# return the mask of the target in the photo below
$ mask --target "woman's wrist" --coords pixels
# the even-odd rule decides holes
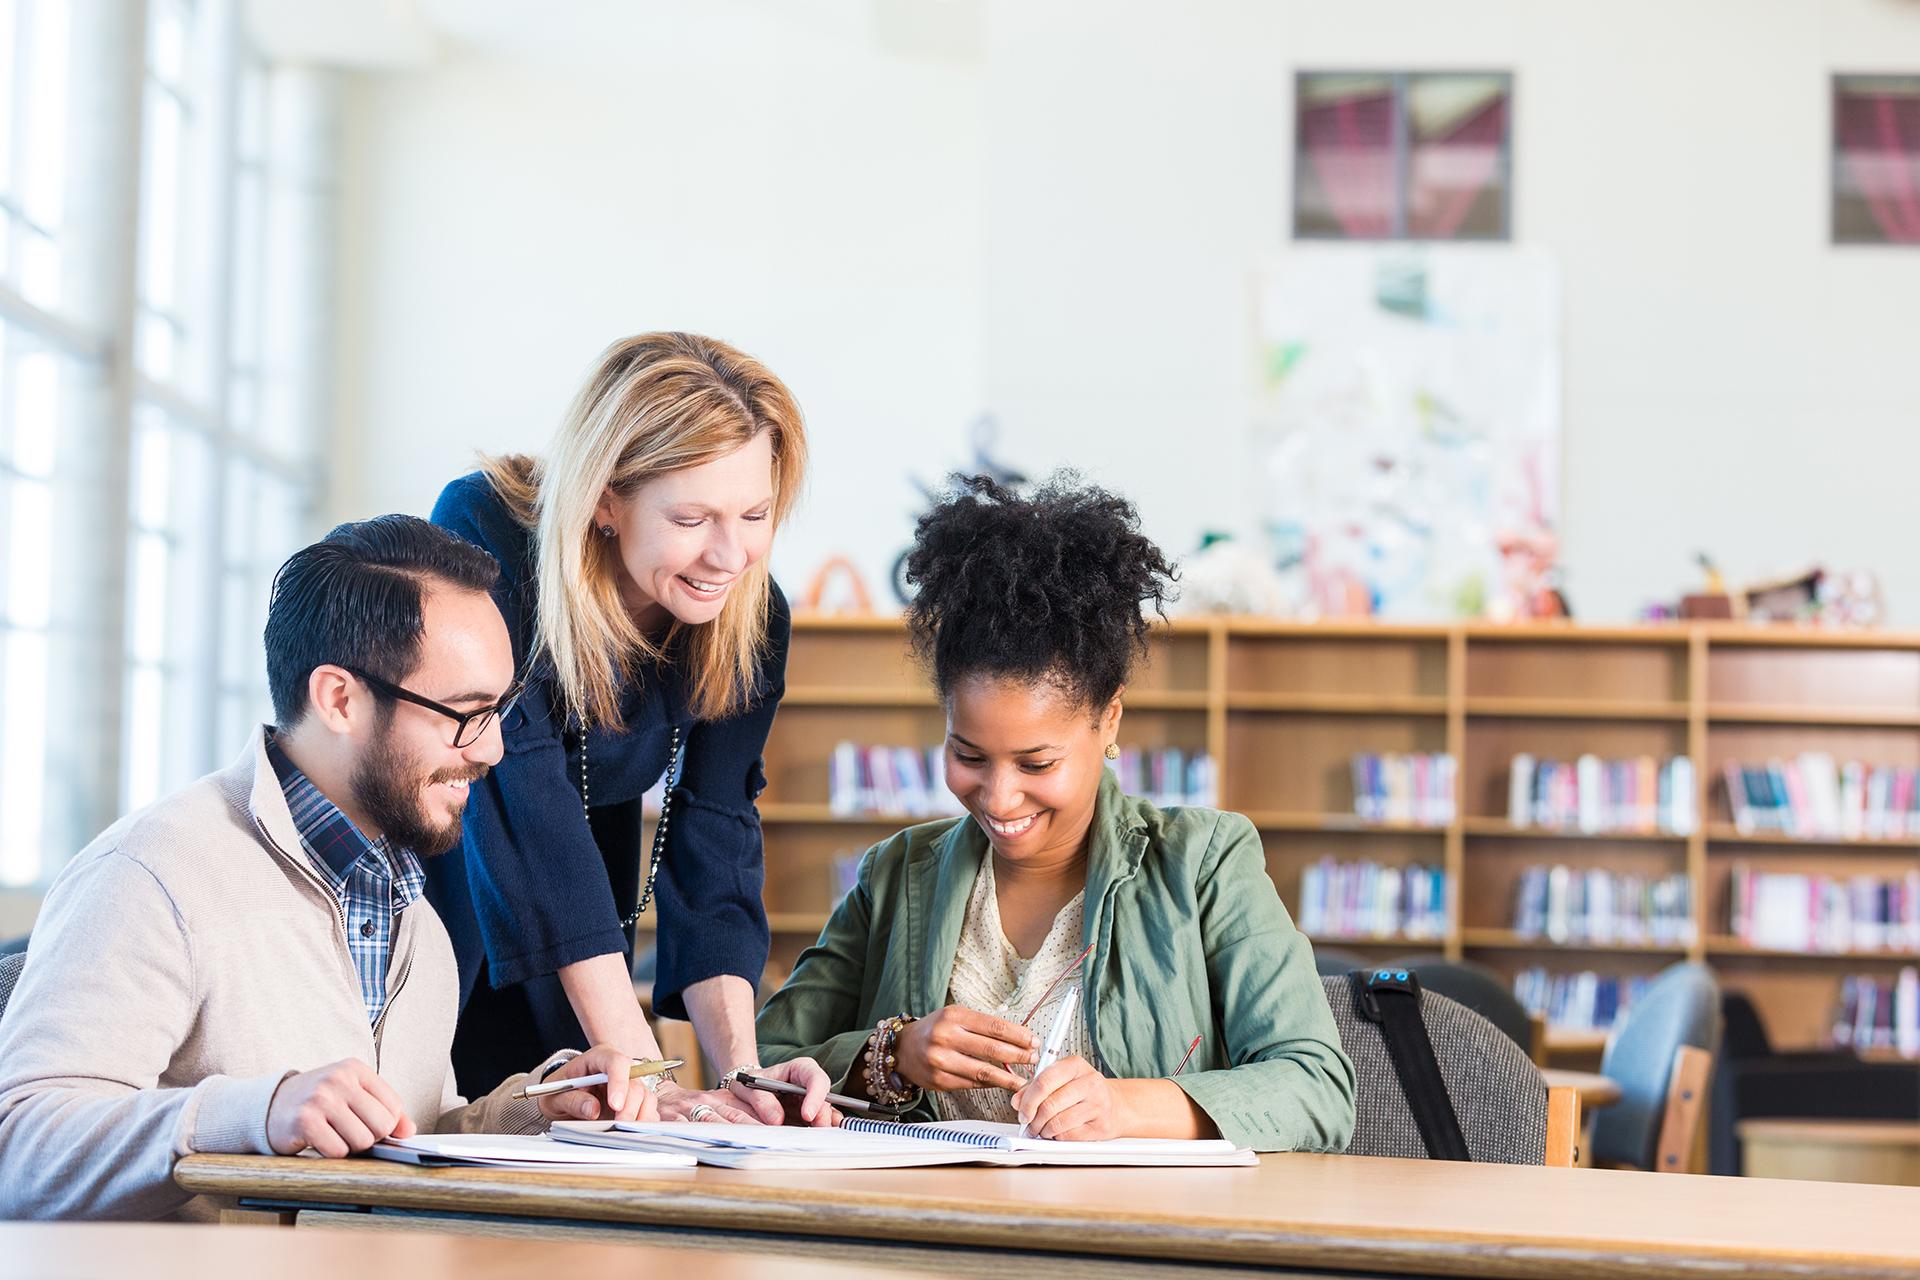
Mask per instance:
[[[723,1074],[741,1067],[751,1070],[758,1066],[758,1046],[754,1023],[753,991],[744,980],[734,975],[719,975],[689,985],[683,994],[689,1016],[708,1064],[717,1073]]]
[[[739,1073],[759,1073],[763,1071],[763,1067],[756,1061],[747,1061],[729,1068],[721,1073],[716,1088],[726,1088],[735,1083]]]
[[[1127,1079],[1111,1080],[1110,1086],[1113,1098],[1113,1130],[1116,1137],[1132,1137],[1141,1136],[1142,1121],[1138,1086],[1144,1083],[1156,1084],[1161,1082],[1138,1081]]]
[[[631,977],[622,954],[606,954],[561,967],[557,973],[570,1004],[590,1044],[612,1044],[635,1058],[660,1058],[659,1047],[633,989]]]
[[[923,1088],[901,1070],[900,1036],[916,1019],[903,1013],[879,1020],[861,1052],[860,1073],[864,1080],[866,1094],[872,1100],[886,1106],[904,1106],[916,1100]]]

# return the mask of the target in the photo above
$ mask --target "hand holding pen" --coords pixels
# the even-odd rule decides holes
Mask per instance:
[[[1203,1115],[1171,1082],[1185,1069],[1202,1040],[1196,1034],[1170,1078],[1158,1079],[1116,1080],[1108,1078],[1082,1057],[1072,1056],[1042,1067],[1028,1086],[1013,1096],[1026,1136],[1073,1141],[1100,1140],[1133,1136],[1155,1136],[1185,1138],[1214,1136]]]
[[[653,1092],[645,1083],[646,1077],[656,1077],[682,1063],[674,1061],[635,1061],[611,1046],[598,1045],[567,1061],[542,1082],[530,1084],[514,1092],[513,1097],[537,1100],[541,1114],[549,1120],[582,1119],[654,1120],[659,1116]]]
[[[1085,1125],[1092,1114],[1113,1112],[1103,1076],[1077,1055],[1063,1062],[1059,1059],[1071,1026],[1079,989],[1077,984],[1069,986],[1058,1004],[1035,1070],[1033,1080],[1014,1094],[1013,1103],[1022,1118],[1022,1136],[1058,1137],[1060,1133],[1043,1131],[1050,1126],[1060,1131]],[[1055,1098],[1067,1080],[1076,1083],[1071,1096]],[[1081,1110],[1069,1126],[1060,1117],[1076,1105]],[[1025,1104],[1027,1100],[1037,1100],[1031,1112]],[[1045,1108],[1045,1122],[1040,1124],[1041,1109]]]

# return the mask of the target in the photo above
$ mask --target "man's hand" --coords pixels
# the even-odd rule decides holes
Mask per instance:
[[[544,1095],[538,1101],[541,1113],[549,1120],[571,1119],[588,1120],[600,1119],[653,1121],[660,1118],[653,1092],[640,1080],[628,1078],[632,1059],[619,1050],[607,1045],[597,1045],[565,1063],[545,1078],[547,1083],[603,1072],[609,1077],[605,1084]]]
[[[269,1145],[279,1154],[294,1155],[310,1147],[323,1156],[337,1158],[367,1150],[383,1138],[413,1136],[417,1131],[396,1091],[367,1064],[357,1059],[347,1059],[282,1080],[270,1102],[266,1126]]]

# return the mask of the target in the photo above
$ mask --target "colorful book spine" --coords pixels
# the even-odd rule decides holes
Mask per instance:
[[[1908,965],[1892,978],[1876,975],[1851,975],[1843,978],[1834,1010],[1831,1037],[1834,1046],[1861,1051],[1889,1051],[1905,1058],[1920,1058],[1920,969]]]
[[[1763,763],[1726,762],[1722,771],[1729,809],[1737,830],[1743,834],[1771,832],[1809,839],[1902,839],[1920,836],[1920,770],[1903,766],[1868,765],[1860,761],[1837,762],[1829,753],[1809,752],[1789,760],[1774,759]]]
[[[1512,928],[1524,938],[1543,938],[1556,943],[1591,942],[1675,946],[1691,945],[1696,935],[1690,879],[1684,872],[1656,878],[1589,868],[1535,866],[1525,869],[1516,882]]]
[[[1532,968],[1515,975],[1514,994],[1530,1012],[1545,1019],[1551,1028],[1572,1031],[1610,1031],[1652,980],[1646,977],[1626,977],[1600,974],[1590,970],[1571,973],[1553,973],[1543,968]]]
[[[1456,813],[1457,763],[1449,753],[1388,754],[1360,753],[1351,758],[1350,769],[1354,796],[1353,813],[1363,821],[1382,824],[1442,827],[1452,822]]]
[[[1732,867],[1729,889],[1729,930],[1733,937],[1750,946],[1770,950],[1818,953],[1873,951],[1920,954],[1920,869],[1887,876],[1856,875],[1846,877],[1756,870],[1744,861]]]
[[[1110,763],[1123,790],[1161,807],[1190,806],[1216,807],[1218,803],[1218,776],[1212,756],[1204,752],[1190,753],[1175,747],[1146,751],[1136,748],[1122,748],[1119,758]]]
[[[1570,762],[1542,760],[1523,752],[1512,758],[1509,780],[1509,822],[1516,827],[1537,827],[1577,831],[1587,834],[1626,833],[1691,834],[1697,819],[1692,761],[1680,755],[1659,763],[1651,756],[1608,761],[1589,754]]]
[[[836,815],[879,815],[902,818],[919,818],[956,815],[965,811],[945,785],[944,749],[930,748],[858,744],[844,741],[837,744],[828,762],[830,811]]]
[[[1294,905],[1300,929],[1312,939],[1398,938],[1423,940],[1443,938],[1447,932],[1448,896],[1444,868],[1423,863],[1397,867],[1368,861],[1343,862],[1328,857],[1303,868],[1300,893]]]

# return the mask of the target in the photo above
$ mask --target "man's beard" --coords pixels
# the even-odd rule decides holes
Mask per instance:
[[[350,775],[349,786],[362,813],[395,849],[406,849],[421,857],[430,857],[447,852],[461,841],[463,806],[444,824],[434,825],[426,812],[426,788],[433,783],[477,779],[489,772],[486,765],[425,775],[416,756],[398,746],[389,730],[363,756]]]

